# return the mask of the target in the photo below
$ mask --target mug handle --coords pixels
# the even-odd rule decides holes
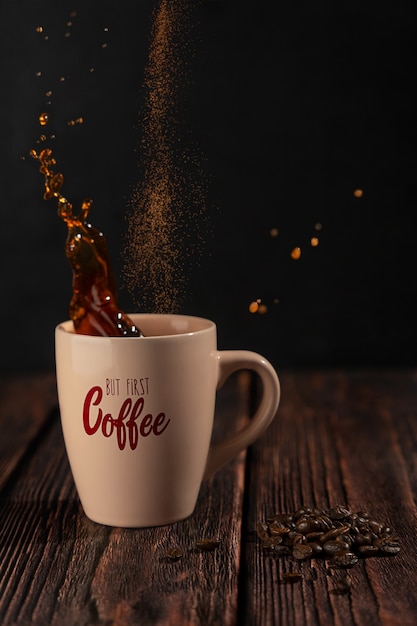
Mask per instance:
[[[235,457],[260,437],[272,421],[276,413],[280,399],[280,384],[278,376],[271,363],[259,354],[251,351],[239,350],[216,351],[215,356],[218,362],[218,377],[217,390],[221,387],[230,375],[239,370],[246,369],[256,372],[262,381],[262,394],[260,404],[255,414],[247,425],[236,434],[222,441],[211,444],[209,451],[203,479],[208,479],[229,461]]]

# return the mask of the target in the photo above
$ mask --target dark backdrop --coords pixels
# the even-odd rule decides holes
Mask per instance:
[[[403,366],[416,364],[417,338],[415,330],[416,246],[415,221],[416,191],[416,103],[414,98],[416,37],[413,3],[399,0],[334,2],[300,1],[282,3],[241,0],[190,0],[189,44],[183,54],[188,72],[177,119],[201,159],[205,198],[205,216],[190,220],[189,228],[203,239],[199,252],[184,266],[186,289],[180,311],[210,317],[218,323],[219,348],[244,348],[262,352],[277,368],[321,366]],[[144,101],[143,81],[148,59],[152,15],[158,0],[58,2],[51,0],[0,0],[1,160],[1,212],[0,247],[2,347],[0,365],[3,372],[53,368],[53,329],[67,315],[72,280],[64,253],[66,231],[53,206],[42,201],[42,181],[35,162],[27,156],[42,131],[37,121],[50,88],[59,168],[66,175],[65,192],[76,204],[86,195],[95,201],[91,221],[107,235],[119,284],[121,304],[128,311],[138,308],[124,282],[122,253],[129,196],[140,178],[141,113]],[[264,314],[249,312],[250,303],[259,299],[266,309]],[[296,262],[289,257],[294,246],[300,246],[303,256]],[[82,116],[85,122],[70,128],[67,121]],[[310,236],[319,236],[319,247],[310,247]],[[363,189],[362,197],[355,197],[354,190]]]

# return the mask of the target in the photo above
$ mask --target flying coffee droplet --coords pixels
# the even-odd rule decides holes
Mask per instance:
[[[85,198],[82,203],[82,205],[81,207],[83,211],[89,211],[93,204],[93,201],[89,198]]]
[[[93,202],[87,198],[83,201],[80,214],[74,216],[72,204],[60,193],[65,179],[62,173],[53,171],[56,161],[50,148],[45,148],[39,154],[33,149],[30,155],[40,162],[39,170],[44,176],[44,200],[55,198],[58,203],[58,214],[66,224],[68,228],[66,247],[66,255],[73,272],[73,294],[69,309],[75,332],[80,334],[110,336],[141,336],[142,334],[125,313],[118,308],[116,286],[104,234],[93,226],[88,220],[88,214]]]

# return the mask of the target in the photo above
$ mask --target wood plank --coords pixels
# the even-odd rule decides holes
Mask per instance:
[[[417,491],[417,372],[381,372],[327,372],[281,373],[282,401],[277,417],[268,433],[251,448],[248,499],[248,522],[244,557],[247,588],[239,618],[239,625],[262,626],[334,625],[347,626],[415,626],[417,617],[417,595],[415,587],[417,560],[415,545],[417,518],[415,495]],[[257,522],[272,514],[293,511],[303,504],[326,508],[340,503],[352,510],[367,510],[373,518],[393,527],[398,534],[402,550],[397,556],[361,559],[357,565],[347,572],[352,586],[346,594],[335,591],[335,582],[343,573],[336,571],[330,577],[321,559],[301,562],[288,557],[275,558],[266,554],[254,532]],[[298,583],[282,584],[282,574],[289,571],[301,572],[303,578]]]
[[[26,375],[2,377],[0,381],[0,492],[13,472],[21,461],[30,446],[50,417],[52,410],[57,404],[57,397],[55,377],[54,373],[45,373],[34,376]]]
[[[203,483],[194,515],[186,520],[166,527],[143,529],[110,528],[90,522],[82,513],[74,488],[65,452],[59,420],[57,414],[31,455],[19,469],[3,492],[0,513],[0,623],[4,626],[35,626],[126,625],[205,624],[226,626],[236,624],[245,460],[243,453],[211,479]],[[216,438],[233,424],[241,424],[248,418],[248,377],[243,374],[231,379],[219,393]],[[196,549],[195,542],[204,539],[216,539],[221,543],[214,551]],[[183,553],[180,559],[174,561],[167,558],[168,549],[178,547]]]

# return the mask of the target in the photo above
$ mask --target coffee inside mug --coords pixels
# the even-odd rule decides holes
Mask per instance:
[[[216,327],[215,323],[210,320],[196,316],[175,315],[165,314],[131,314],[128,316],[140,325],[140,329],[143,333],[144,337],[151,337],[175,335],[179,335],[193,333]],[[65,331],[74,333],[73,325],[71,321],[66,321],[60,325]],[[112,337],[112,339],[131,340],[139,340],[143,338],[139,337]]]

